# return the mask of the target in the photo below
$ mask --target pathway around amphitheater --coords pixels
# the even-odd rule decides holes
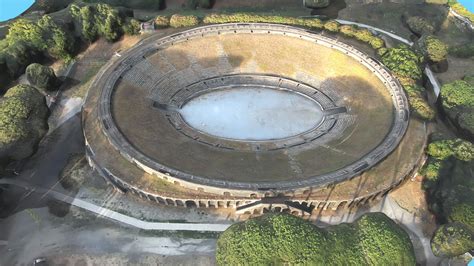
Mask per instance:
[[[71,197],[62,193],[53,190],[49,190],[36,186],[31,185],[26,182],[16,179],[0,179],[0,184],[8,184],[22,187],[27,190],[37,192],[42,194],[47,193],[54,198],[93,213],[100,217],[107,218],[117,222],[143,230],[176,231],[220,232],[228,228],[232,224],[216,223],[171,223],[149,222],[140,220],[134,217],[128,216],[81,199]],[[357,210],[353,212],[346,213],[341,216],[323,216],[319,218],[318,222],[324,224],[329,224],[350,223],[365,213],[370,212],[382,212],[403,226],[409,234],[411,239],[414,244],[417,261],[423,264],[432,265],[437,263],[441,260],[434,256],[430,248],[430,239],[423,234],[422,229],[422,222],[420,218],[413,214],[403,209],[388,195],[381,201],[367,210]],[[4,239],[13,244],[15,243],[10,239]]]
[[[414,43],[413,42],[395,34],[384,30],[379,28],[364,24],[345,20],[336,19],[339,23],[343,24],[352,25],[356,25],[360,27],[369,29],[376,32],[381,33],[390,37],[406,44],[413,47]],[[441,87],[438,81],[429,67],[430,66],[426,66],[424,70],[426,75],[427,75],[429,81],[433,87],[434,94],[438,97],[440,93],[440,89]],[[472,23],[471,26],[472,28]]]

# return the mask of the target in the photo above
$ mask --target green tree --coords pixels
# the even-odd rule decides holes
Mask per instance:
[[[35,63],[33,63],[26,68],[26,76],[31,85],[43,91],[47,91],[56,89],[58,81],[53,69],[47,66],[45,66]]]
[[[138,20],[134,19],[130,19],[124,24],[123,28],[123,32],[128,35],[135,35],[139,34],[141,29],[140,27],[140,23]]]
[[[423,17],[417,16],[413,16],[408,18],[406,22],[410,30],[419,36],[427,34],[433,34],[435,30],[433,24],[427,19]]]
[[[44,50],[47,48],[47,44],[44,42],[43,35],[43,29],[37,24],[32,22],[25,19],[17,19],[10,25],[6,39],[8,42],[9,46],[13,46],[19,43],[27,43],[31,47],[35,48],[39,50]]]
[[[422,37],[419,42],[420,47],[424,53],[425,55],[430,61],[435,63],[443,61],[447,59],[448,51],[448,46],[443,42],[435,36],[431,35],[427,35],[427,36]]]
[[[474,86],[468,82],[463,80],[458,80],[444,85],[443,84],[441,91],[441,95],[442,107],[445,112],[447,116],[457,127],[463,131],[468,132],[472,138],[474,135]]]
[[[302,219],[286,214],[269,214],[240,223],[234,224],[221,234],[217,242],[216,260],[219,265],[268,265],[293,264],[316,265],[342,265],[346,264],[353,265],[415,265],[415,259],[412,245],[406,232],[382,213],[371,213],[363,216],[352,224],[342,224],[325,229],[321,229]]]
[[[442,225],[437,229],[432,238],[431,243],[431,247],[434,254],[439,257],[454,257],[465,253],[473,249],[474,249],[474,232],[465,225],[461,223],[456,223],[449,223],[451,224]]]
[[[9,89],[4,96],[0,98],[0,161],[11,160],[17,160],[25,158],[29,156],[33,153],[35,147],[41,138],[46,133],[47,127],[46,119],[48,112],[43,95],[34,88],[27,85],[18,85]]]

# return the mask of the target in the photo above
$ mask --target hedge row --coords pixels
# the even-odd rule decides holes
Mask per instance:
[[[304,27],[317,30],[326,30],[330,32],[337,33],[339,32],[347,37],[354,38],[370,45],[375,49],[379,49],[385,46],[384,40],[376,36],[371,31],[352,25],[345,25],[341,26],[337,21],[331,20],[324,22],[317,18],[300,18],[269,15],[262,15],[246,13],[235,13],[233,14],[211,14],[207,15],[202,19],[202,23],[207,24],[238,23],[270,23],[281,24]],[[200,22],[198,17],[190,15],[190,16],[175,14],[171,18],[164,16],[157,16],[155,19],[155,27],[160,28],[165,28],[170,26],[175,28],[182,27],[190,27],[198,25]]]

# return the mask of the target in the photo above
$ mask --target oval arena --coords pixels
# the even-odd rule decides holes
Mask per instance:
[[[380,198],[409,177],[421,159],[425,137],[424,124],[410,118],[408,102],[400,85],[384,66],[370,56],[336,38],[294,27],[280,25],[251,23],[211,25],[176,33],[163,38],[150,36],[104,67],[91,86],[83,111],[84,132],[89,163],[110,182],[124,192],[128,191],[146,199],[165,205],[207,208],[234,208],[237,213],[258,214],[266,210],[287,211],[297,214],[310,214],[317,209],[325,210],[356,206]]]

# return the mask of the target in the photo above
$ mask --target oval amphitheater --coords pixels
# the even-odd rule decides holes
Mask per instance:
[[[164,205],[206,208],[232,208],[240,214],[259,214],[265,211],[285,211],[303,215],[311,214],[316,210],[332,210],[360,205],[384,196],[416,171],[426,141],[424,123],[410,117],[408,102],[401,86],[385,67],[372,56],[334,36],[294,27],[274,24],[245,23],[211,25],[173,33],[165,37],[151,36],[107,64],[97,75],[90,88],[83,110],[83,125],[89,163],[109,182],[121,190]]]

